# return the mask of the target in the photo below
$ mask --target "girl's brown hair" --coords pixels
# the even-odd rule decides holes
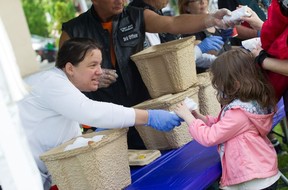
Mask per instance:
[[[244,102],[247,102],[252,100],[256,100],[261,106],[265,107],[276,106],[276,100],[273,89],[262,70],[253,62],[255,58],[253,54],[243,49],[238,48],[226,52],[222,54],[215,60],[210,69],[212,79],[212,83],[213,87],[217,90],[217,98],[221,105],[225,105],[229,103],[234,99],[238,99]]]

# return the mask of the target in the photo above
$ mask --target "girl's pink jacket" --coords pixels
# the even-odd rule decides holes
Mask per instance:
[[[221,186],[227,186],[244,182],[257,178],[265,178],[273,176],[277,174],[278,170],[277,155],[273,146],[267,136],[271,129],[272,123],[273,113],[264,115],[254,114],[248,112],[238,106],[226,111],[224,116],[219,120],[215,117],[207,116],[208,121],[206,125],[202,120],[196,119],[189,128],[190,133],[194,139],[204,146],[210,146],[224,144],[224,153],[222,159],[222,175],[220,183]]]

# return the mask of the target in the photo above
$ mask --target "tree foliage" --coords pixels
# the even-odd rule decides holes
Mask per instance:
[[[75,17],[76,13],[76,11],[75,6],[71,3],[69,3],[57,1],[55,4],[55,10],[54,14],[55,22],[55,31],[56,29],[59,33],[61,31],[62,23],[67,21]],[[66,11],[63,11],[64,10]]]
[[[32,34],[36,34],[42,36],[48,36],[49,34],[48,29],[48,25],[45,14],[45,9],[42,5],[41,0],[22,0],[22,4],[30,32]]]
[[[62,23],[76,16],[76,11],[73,0],[22,0],[22,4],[26,18],[31,34],[36,34],[41,36],[57,38],[61,30]]]

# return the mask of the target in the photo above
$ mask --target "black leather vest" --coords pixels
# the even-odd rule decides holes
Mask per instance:
[[[152,10],[154,12],[160,15],[164,15],[163,14],[162,10],[157,10],[153,7],[150,5],[146,3],[142,0],[136,0],[138,1],[133,1],[129,3],[129,6],[141,8],[146,9]],[[178,39],[182,36],[168,33],[158,33],[161,43],[163,43]],[[146,45],[147,43],[149,44],[148,40],[146,38]]]
[[[143,10],[131,7],[126,7],[122,13],[116,16],[113,20],[113,39],[114,49],[117,61],[116,66],[117,73],[119,77],[116,82],[107,88],[101,88],[94,92],[85,93],[89,98],[100,101],[111,102],[127,106],[132,106],[150,98],[147,89],[144,84],[135,63],[130,58],[130,56],[142,50],[143,50],[143,43],[145,39],[145,31]],[[103,56],[102,68],[112,68],[110,53],[110,43],[109,32],[102,27],[101,22],[92,6],[88,11],[67,22],[62,24],[62,30],[68,33],[71,38],[76,37],[86,37],[96,39],[102,47],[102,58]]]

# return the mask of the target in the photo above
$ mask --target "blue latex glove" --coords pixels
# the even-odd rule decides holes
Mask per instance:
[[[223,42],[227,42],[226,41],[231,38],[233,31],[233,29],[228,29],[224,30],[221,30],[221,35],[223,39]]]
[[[179,126],[181,123],[182,119],[175,114],[169,112],[164,110],[148,110],[148,121],[147,125],[150,126],[155,129],[161,131],[168,131],[172,130],[175,126]]]
[[[212,50],[219,51],[222,47],[224,43],[222,37],[220,36],[208,36],[210,37],[206,37],[199,45],[198,43],[198,46],[202,52],[202,53],[206,53]]]

